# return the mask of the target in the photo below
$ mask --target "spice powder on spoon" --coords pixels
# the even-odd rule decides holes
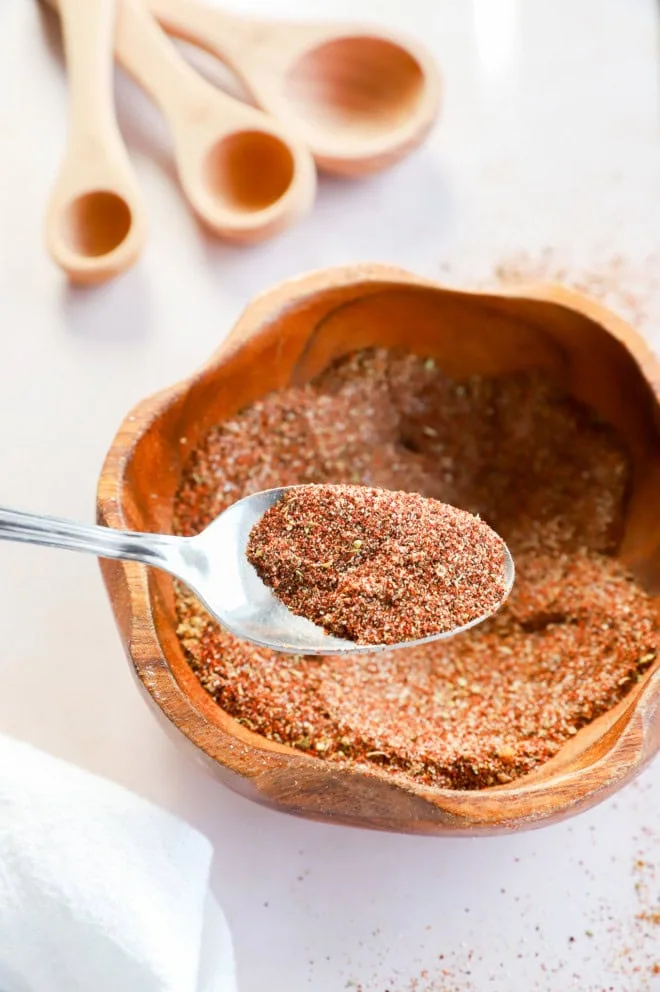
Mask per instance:
[[[187,463],[175,501],[175,529],[182,535],[196,534],[236,499],[264,489],[309,483],[358,485],[419,493],[480,515],[506,542],[516,562],[516,584],[502,609],[486,622],[451,639],[372,655],[289,656],[246,644],[219,627],[187,589],[177,586],[178,635],[194,673],[223,709],[253,731],[328,761],[360,767],[376,767],[396,777],[442,788],[475,789],[513,780],[552,757],[577,730],[616,704],[655,661],[659,638],[655,612],[648,596],[616,559],[630,477],[628,455],[613,429],[539,370],[453,381],[428,358],[371,348],[339,360],[308,385],[269,394],[212,429]]]
[[[395,644],[445,633],[474,622],[495,612],[506,598],[505,544],[483,521],[469,513],[415,493],[387,491],[364,486],[320,485],[293,488],[263,514],[250,533],[246,555],[262,579],[291,611],[321,626],[329,633],[361,645]]]

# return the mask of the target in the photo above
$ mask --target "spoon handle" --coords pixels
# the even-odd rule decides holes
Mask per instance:
[[[147,5],[152,13],[169,33],[204,49],[223,60],[227,60],[235,71],[240,71],[240,56],[245,53],[252,35],[268,37],[268,26],[257,20],[243,19],[233,14],[229,15],[217,7],[195,0],[147,0]]]
[[[173,536],[117,530],[97,525],[88,525],[61,518],[24,512],[0,507],[0,540],[5,540],[60,548],[94,554],[100,557],[136,561],[171,571],[172,559],[176,558],[181,546],[181,539]]]
[[[69,86],[70,120],[72,137],[83,144],[92,137],[104,140],[109,132],[116,133],[116,123],[113,110],[112,89],[113,38],[115,22],[115,0],[97,0],[91,3],[87,0],[58,0],[55,4],[60,14]]]
[[[173,124],[189,115],[191,106],[198,100],[202,107],[210,92],[217,96],[218,102],[222,101],[224,94],[214,89],[182,56],[159,26],[141,0],[118,0],[118,15],[116,41],[116,54],[123,67],[150,96],[164,115]],[[227,108],[231,108],[231,102],[227,100]]]

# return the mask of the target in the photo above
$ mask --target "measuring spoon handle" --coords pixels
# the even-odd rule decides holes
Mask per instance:
[[[69,118],[71,139],[80,141],[85,135],[103,137],[116,131],[112,93],[113,39],[115,24],[115,0],[51,0],[52,5],[59,10],[69,85]]]
[[[211,92],[216,103],[222,102],[224,95],[213,87],[188,64],[156,22],[142,0],[119,0],[116,42],[116,54],[123,67],[151,97],[172,125],[189,120],[191,107],[197,102],[202,106]],[[226,97],[226,109],[228,118],[232,117],[232,102]]]
[[[268,38],[269,26],[262,21],[244,18],[233,14],[229,15],[217,7],[195,0],[145,0],[151,12],[169,33],[195,44],[228,61],[236,69],[241,68],[238,64],[260,40]]]

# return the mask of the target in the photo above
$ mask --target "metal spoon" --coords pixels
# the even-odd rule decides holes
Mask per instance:
[[[9,540],[87,552],[100,557],[136,561],[164,570],[179,579],[191,589],[219,623],[240,638],[283,653],[324,655],[365,653],[414,645],[453,636],[484,621],[489,613],[451,631],[395,645],[362,645],[327,634],[322,628],[292,613],[260,579],[245,554],[250,531],[263,513],[293,487],[282,487],[259,492],[239,500],[222,513],[200,534],[190,538],[139,532],[122,531],[100,526],[86,525],[63,519],[0,508],[0,540]],[[513,585],[515,571],[513,560],[506,548],[506,599]]]

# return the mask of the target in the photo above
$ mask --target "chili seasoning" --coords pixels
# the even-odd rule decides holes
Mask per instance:
[[[464,511],[416,493],[396,492],[363,486],[317,485],[294,487],[268,509],[252,529],[246,550],[247,558],[278,598],[293,612],[323,627],[327,632],[360,644],[389,644],[420,639],[456,629],[494,613],[506,598],[505,543],[480,519]]]

